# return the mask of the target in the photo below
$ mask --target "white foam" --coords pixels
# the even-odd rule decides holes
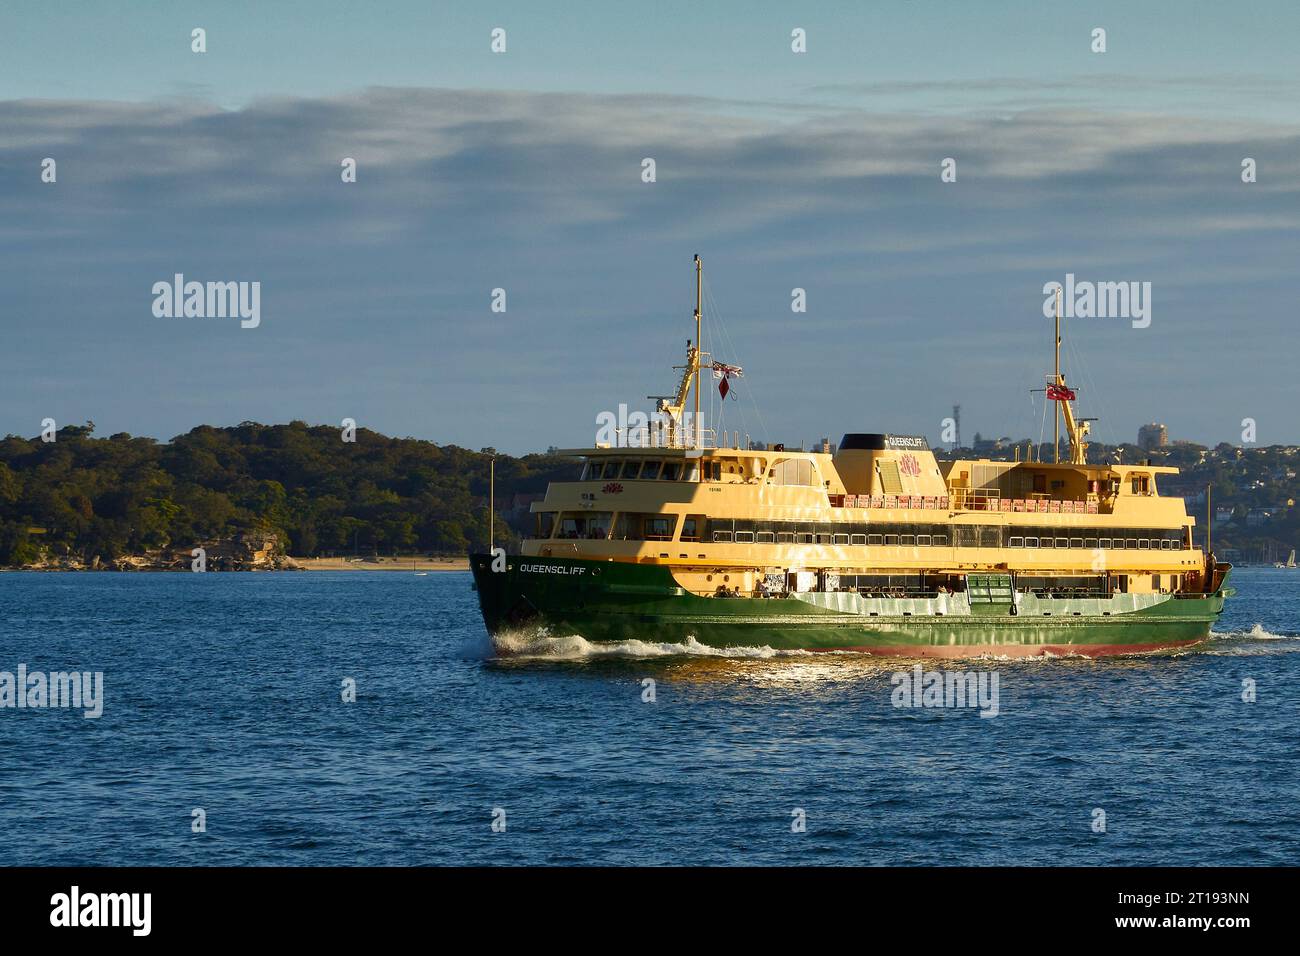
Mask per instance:
[[[810,655],[814,652],[803,650],[778,650],[769,646],[716,648],[700,644],[693,635],[680,642],[651,642],[636,640],[606,643],[593,643],[577,635],[557,636],[536,632],[503,632],[494,636],[493,645],[497,654],[507,657],[570,660],[607,657],[647,658],[679,656],[755,659]]]
[[[1268,631],[1259,623],[1255,623],[1250,631],[1244,632],[1239,631],[1225,632],[1212,632],[1211,637],[1217,640],[1233,638],[1238,639],[1263,640],[1294,640],[1295,636],[1275,634]]]

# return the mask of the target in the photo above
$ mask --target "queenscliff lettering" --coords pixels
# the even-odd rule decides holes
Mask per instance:
[[[54,672],[28,671],[27,664],[19,664],[16,672],[0,671],[0,709],[28,709],[75,708],[84,710],[83,717],[90,719],[100,718],[103,711],[103,672]]]
[[[885,447],[892,449],[902,449],[929,450],[928,440],[923,436],[885,435]]]
[[[186,281],[183,274],[177,273],[171,282],[161,281],[154,283],[151,291],[154,296],[153,315],[159,318],[239,318],[241,328],[256,328],[260,323],[260,281],[246,281],[210,282]]]
[[[556,565],[534,564],[522,564],[519,569],[526,573],[578,574],[582,574],[585,569],[581,567],[573,566]]]
[[[151,931],[151,893],[81,893],[78,886],[73,885],[68,893],[56,893],[51,898],[50,925],[56,927],[129,927],[136,937],[148,936]]]

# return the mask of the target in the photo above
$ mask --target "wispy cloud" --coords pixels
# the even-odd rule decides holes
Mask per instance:
[[[946,395],[916,403],[905,361],[872,360],[870,389],[861,380],[863,358],[815,335],[854,337],[856,329],[942,343],[961,340],[961,350],[928,348],[921,360],[944,386],[969,393],[992,383],[962,373],[964,360],[1008,361],[1007,347],[1034,334],[1040,285],[1069,269],[1156,282],[1158,301],[1179,301],[1178,335],[1116,339],[1118,326],[1097,333],[1162,365],[1193,362],[1226,302],[1295,292],[1300,136],[1293,127],[1092,110],[1028,110],[935,117],[855,108],[797,114],[708,98],[378,88],[342,97],[261,100],[234,111],[190,99],[140,103],[0,102],[0,277],[7,339],[5,409],[22,420],[40,403],[64,402],[71,390],[107,405],[127,430],[167,432],[205,417],[325,420],[356,404],[387,430],[475,441],[490,410],[518,423],[483,439],[505,448],[584,439],[591,410],[663,389],[643,366],[642,345],[677,340],[681,329],[661,319],[681,304],[677,268],[695,251],[708,251],[713,283],[741,324],[731,327],[733,340],[752,336],[746,360],[768,381],[767,422],[793,438],[821,411],[798,382],[841,382],[891,427],[933,430]],[[255,336],[224,335],[195,323],[160,324],[148,311],[148,284],[177,270],[203,278],[261,279],[265,324]],[[1150,402],[1197,405],[1142,379],[1137,353],[1113,360],[1114,384],[1147,402],[1133,422],[1150,418]],[[106,361],[184,395],[185,420],[95,371]],[[94,345],[51,378],[29,366],[42,341],[77,341]],[[510,382],[548,381],[556,420],[541,434]],[[423,417],[431,395],[455,395],[470,411],[450,422]],[[504,318],[487,312],[487,292],[498,285],[510,290],[510,310]],[[789,313],[789,288],[807,286],[812,309],[806,317]],[[344,186],[338,176],[345,155],[359,161],[359,182]],[[1240,183],[1240,159],[1259,161],[1259,183]],[[38,180],[40,158],[59,162],[57,185]],[[939,161],[953,156],[958,182],[939,182]],[[658,183],[640,182],[641,159],[657,160]],[[1261,315],[1260,336],[1281,333],[1281,320]],[[1203,412],[1184,431],[1223,428]],[[815,336],[790,350],[792,322]],[[986,92],[1014,88],[1014,80],[986,80]]]

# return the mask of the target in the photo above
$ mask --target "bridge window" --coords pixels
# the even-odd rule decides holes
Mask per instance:
[[[660,480],[677,481],[681,471],[681,465],[678,461],[665,461],[660,476]]]
[[[611,524],[612,512],[589,512],[587,513],[563,513],[559,525],[558,538],[567,539],[603,539],[607,537]]]
[[[815,477],[811,461],[804,459],[788,459],[777,462],[769,471],[769,482],[776,485],[794,485],[811,486],[815,484]]]
[[[643,531],[645,539],[659,541],[672,540],[675,528],[676,516],[670,515],[654,515],[643,518]]]

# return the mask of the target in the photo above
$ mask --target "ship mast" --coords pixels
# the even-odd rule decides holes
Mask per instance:
[[[694,258],[696,278],[696,302],[694,315],[696,327],[695,349],[692,361],[694,376],[694,416],[692,425],[693,437],[693,447],[698,449],[701,445],[700,417],[700,394],[701,390],[700,377],[702,340],[701,335],[702,313],[701,309],[702,279],[702,262],[699,255],[695,254]]]
[[[1055,400],[1057,407],[1054,413],[1054,462],[1060,464],[1059,447],[1059,423],[1064,419],[1068,438],[1070,464],[1086,465],[1087,444],[1084,439],[1090,429],[1089,421],[1076,421],[1070,402],[1071,393],[1067,387],[1060,365],[1061,328],[1061,302],[1062,290],[1059,285],[1056,290],[1056,306],[1054,352],[1054,372],[1052,380],[1058,396]]]
[[[1060,332],[1061,312],[1061,303],[1062,289],[1058,286],[1056,293],[1056,300],[1054,346],[1055,368],[1053,382],[1059,387],[1062,383],[1060,371],[1060,354],[1061,336]],[[1059,433],[1060,409],[1058,404],[1054,408],[1054,463],[1059,464]]]
[[[695,342],[687,341],[687,361],[685,366],[674,366],[682,375],[674,396],[648,396],[658,399],[658,411],[666,416],[666,438],[669,447],[701,448],[703,443],[699,417],[700,401],[700,377],[703,359],[700,339],[702,330],[702,263],[699,255],[695,255],[696,285],[696,302],[694,314],[696,333]],[[692,385],[694,385],[694,419],[688,433],[683,420]]]

